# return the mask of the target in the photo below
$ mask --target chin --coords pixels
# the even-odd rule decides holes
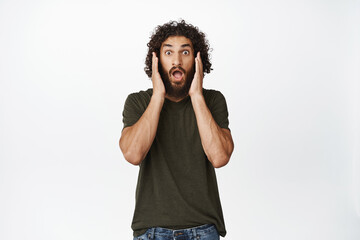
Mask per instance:
[[[165,86],[165,89],[168,95],[175,97],[180,98],[187,96],[191,85],[192,79],[188,81],[189,78],[185,75],[183,76],[183,80],[182,80],[179,82],[174,82],[172,76],[170,76],[165,72],[162,71],[161,74],[162,72],[161,76]]]
[[[175,88],[180,88],[184,87],[186,82],[184,81],[180,82],[171,82],[171,85]]]

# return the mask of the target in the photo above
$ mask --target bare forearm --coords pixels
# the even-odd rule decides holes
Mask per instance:
[[[193,107],[196,117],[201,140],[203,148],[209,160],[215,168],[221,167],[227,164],[229,160],[233,150],[233,143],[230,132],[227,130],[220,128],[213,118],[211,113],[207,106],[204,98],[202,94],[195,95],[191,97]]]
[[[139,165],[145,157],[151,146],[155,137],[158,125],[159,118],[162,107],[163,106],[164,98],[159,96],[153,95],[147,108],[139,120],[133,126],[125,128],[122,133],[119,144],[125,158],[129,162],[135,165]]]

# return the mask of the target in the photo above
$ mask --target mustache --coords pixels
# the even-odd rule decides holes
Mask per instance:
[[[181,70],[185,75],[186,72],[187,71],[180,66],[176,66],[172,67],[169,71],[169,75],[172,75],[170,74],[176,70]]]

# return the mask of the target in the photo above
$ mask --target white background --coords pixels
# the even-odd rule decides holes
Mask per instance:
[[[225,95],[228,103],[230,126],[236,147],[228,166],[216,170],[227,230],[226,240],[269,240],[360,240],[360,109],[360,26],[360,2],[354,0],[258,1],[176,1],[139,1],[129,2],[100,0],[42,1],[0,0],[0,229],[0,240],[65,240],[132,239],[131,221],[133,212],[138,168],[125,161],[118,147],[118,141],[122,127],[122,110],[125,99],[129,93],[149,88],[151,84],[143,70],[148,40],[155,26],[182,18],[197,26],[206,33],[212,48],[213,72],[205,77],[204,87],[218,89]]]

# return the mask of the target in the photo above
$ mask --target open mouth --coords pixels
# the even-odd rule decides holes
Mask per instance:
[[[175,80],[181,80],[182,79],[184,74],[183,73],[183,72],[179,70],[175,70],[172,72],[172,76],[173,76]]]

